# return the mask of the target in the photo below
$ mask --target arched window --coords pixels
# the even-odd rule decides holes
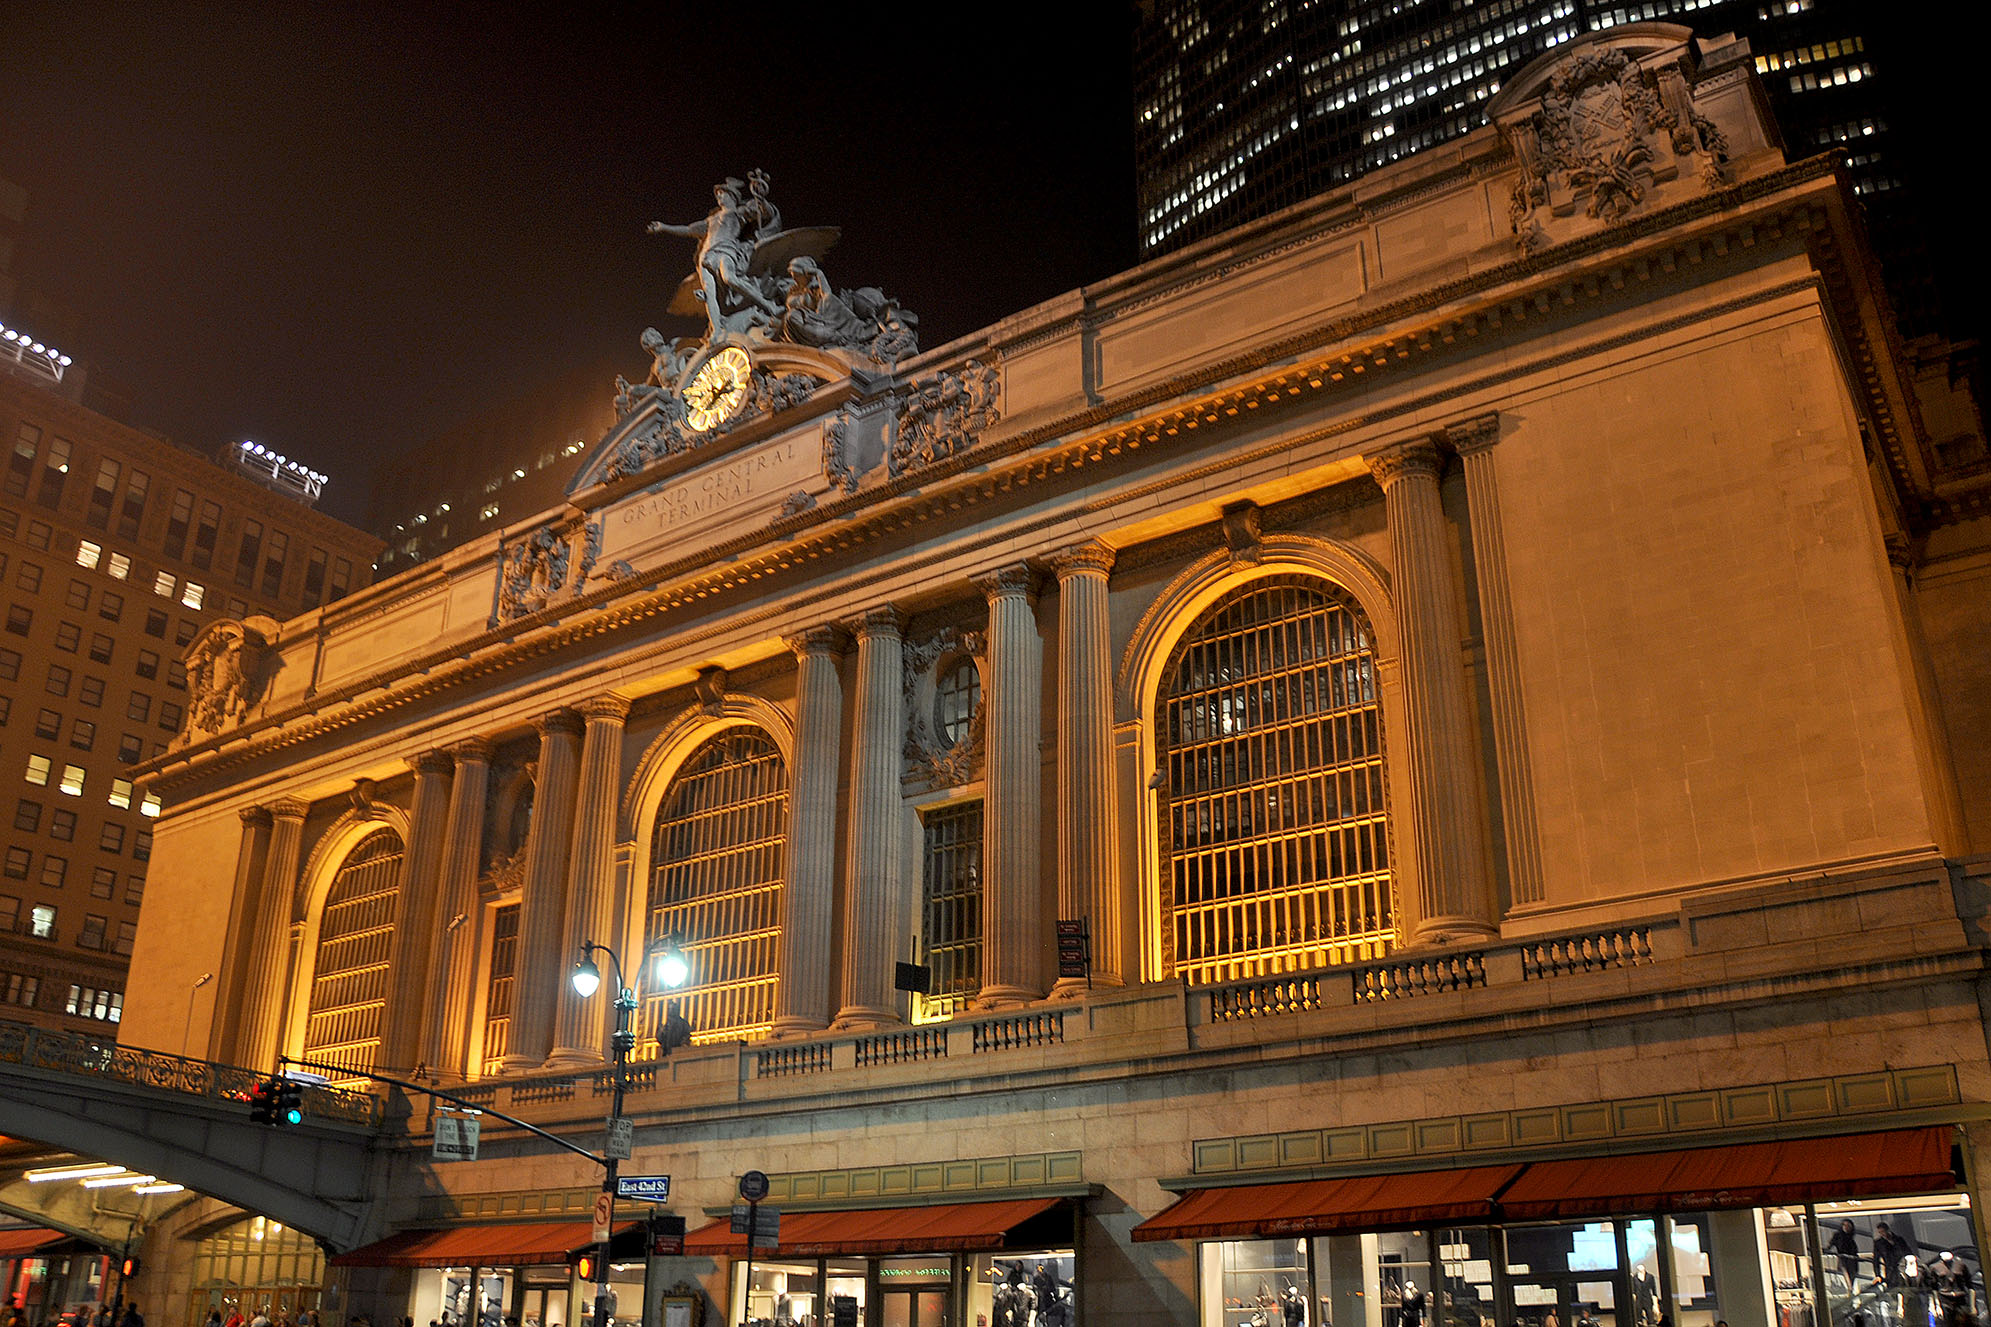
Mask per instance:
[[[675,936],[684,945],[691,972],[684,989],[670,994],[698,1041],[756,1038],[765,1035],[773,1018],[779,930],[783,914],[783,861],[788,813],[788,775],[781,753],[768,736],[757,729],[733,727],[706,741],[684,762],[663,798],[653,834],[646,940]],[[663,1017],[666,997],[652,990],[644,1000],[642,1056],[655,1054],[654,1035]]]
[[[1165,777],[1160,817],[1165,958],[1191,983],[1232,980],[1378,956],[1399,940],[1391,887],[1387,796],[1371,634],[1355,601],[1324,581],[1298,575],[1253,580],[1214,603],[1179,644],[1167,665],[1157,706],[1156,735]]]
[[[403,853],[402,839],[391,829],[381,829],[367,836],[350,852],[334,878],[321,918],[304,1044],[304,1057],[343,1064],[361,1072],[372,1069],[380,1038],[382,1013],[387,995],[391,944],[397,915],[398,879]]]

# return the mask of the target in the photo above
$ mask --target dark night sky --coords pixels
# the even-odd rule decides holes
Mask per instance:
[[[765,167],[788,224],[840,224],[845,238],[825,262],[833,282],[880,285],[922,316],[922,344],[934,345],[1134,262],[1127,7],[1110,0],[1063,6],[654,5],[621,7],[334,3],[8,5],[0,23],[0,174],[30,191],[15,273],[80,317],[69,351],[132,387],[135,420],[201,449],[250,436],[332,475],[326,509],[360,520],[373,459],[417,444],[455,419],[583,363],[616,356],[634,378],[647,365],[636,335],[656,322],[692,252],[688,242],[644,235],[646,221],[702,218],[715,180]]]

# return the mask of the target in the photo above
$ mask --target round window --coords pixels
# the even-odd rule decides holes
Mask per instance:
[[[935,713],[936,726],[943,741],[951,748],[968,735],[979,700],[980,692],[979,672],[972,658],[961,657],[945,667],[936,684]]]

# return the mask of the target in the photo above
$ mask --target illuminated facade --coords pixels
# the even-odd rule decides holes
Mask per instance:
[[[1339,0],[1150,0],[1140,5],[1135,42],[1135,141],[1141,253],[1158,254],[1259,217],[1488,124],[1487,102],[1524,64],[1557,45],[1628,22],[1675,19],[1705,34],[1732,32],[1749,39],[1791,157],[1834,152],[1866,206],[1898,313],[1911,334],[1934,330],[1939,316],[1931,263],[1904,187],[1893,100],[1877,74],[1866,36],[1885,18],[1879,7],[1859,0]]]
[[[1980,997],[1991,800],[1985,492],[1937,473],[1917,381],[1894,352],[1848,195],[1826,162],[1789,163],[1760,115],[1750,55],[1663,24],[1624,24],[1508,78],[1488,127],[1271,219],[919,355],[791,270],[781,327],[728,295],[749,248],[699,249],[711,338],[668,346],[581,462],[566,501],[234,650],[206,682],[207,717],[143,770],[164,804],[135,966],[157,990],[220,973],[196,1046],[258,1068],[285,1054],[451,1083],[469,1099],[592,1144],[606,1112],[607,991],[581,1000],[564,981],[586,943],[609,944],[637,974],[631,1174],[670,1175],[683,1253],[615,1258],[620,1317],[682,1285],[726,1320],[898,1323],[1081,1322],[1428,1324],[1770,1326],[1874,1301],[1820,1253],[1821,1221],[1849,1221],[1868,1261],[1882,1220],[1980,1265],[1968,1201],[1979,1194],[1991,1076]],[[483,1161],[432,1164],[423,1107],[384,1148],[371,1243],[330,1259],[340,1313],[577,1325],[596,1170],[486,1117]],[[725,1217],[743,1170],[767,1171],[782,1226],[751,1266]],[[690,985],[664,994],[636,961],[665,937],[686,946]],[[126,1043],[173,1047],[182,1010],[128,1013]],[[714,190],[722,223],[766,203],[759,174]],[[155,1235],[154,1263],[178,1266],[192,1224]],[[657,1034],[675,1009],[692,1040],[665,1056]]]
[[[112,1028],[121,1017],[158,801],[134,788],[131,767],[164,751],[189,702],[183,652],[206,625],[222,617],[294,618],[368,584],[376,541],[294,501],[273,501],[267,489],[221,466],[85,408],[62,390],[70,357],[53,351],[38,356],[25,337],[27,364],[15,368],[0,351],[0,434],[7,452],[0,474],[0,585],[6,620],[0,632],[0,765],[7,829],[0,852],[0,1013],[11,1019],[76,1030]]]

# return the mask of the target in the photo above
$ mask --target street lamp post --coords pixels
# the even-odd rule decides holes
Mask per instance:
[[[612,1059],[612,1097],[604,1149],[605,1174],[603,1184],[611,1221],[604,1238],[597,1244],[595,1264],[597,1286],[593,1327],[608,1327],[609,1261],[613,1211],[620,1160],[612,1140],[623,1114],[628,1056],[637,1042],[631,1020],[639,1004],[635,990],[626,982],[619,957],[612,948],[586,940],[570,981],[582,999],[591,998],[600,987],[601,974],[591,955],[597,951],[608,956],[616,982],[615,1027],[610,1039]],[[675,938],[658,941],[650,950],[661,984],[669,988],[681,987],[689,971]]]

